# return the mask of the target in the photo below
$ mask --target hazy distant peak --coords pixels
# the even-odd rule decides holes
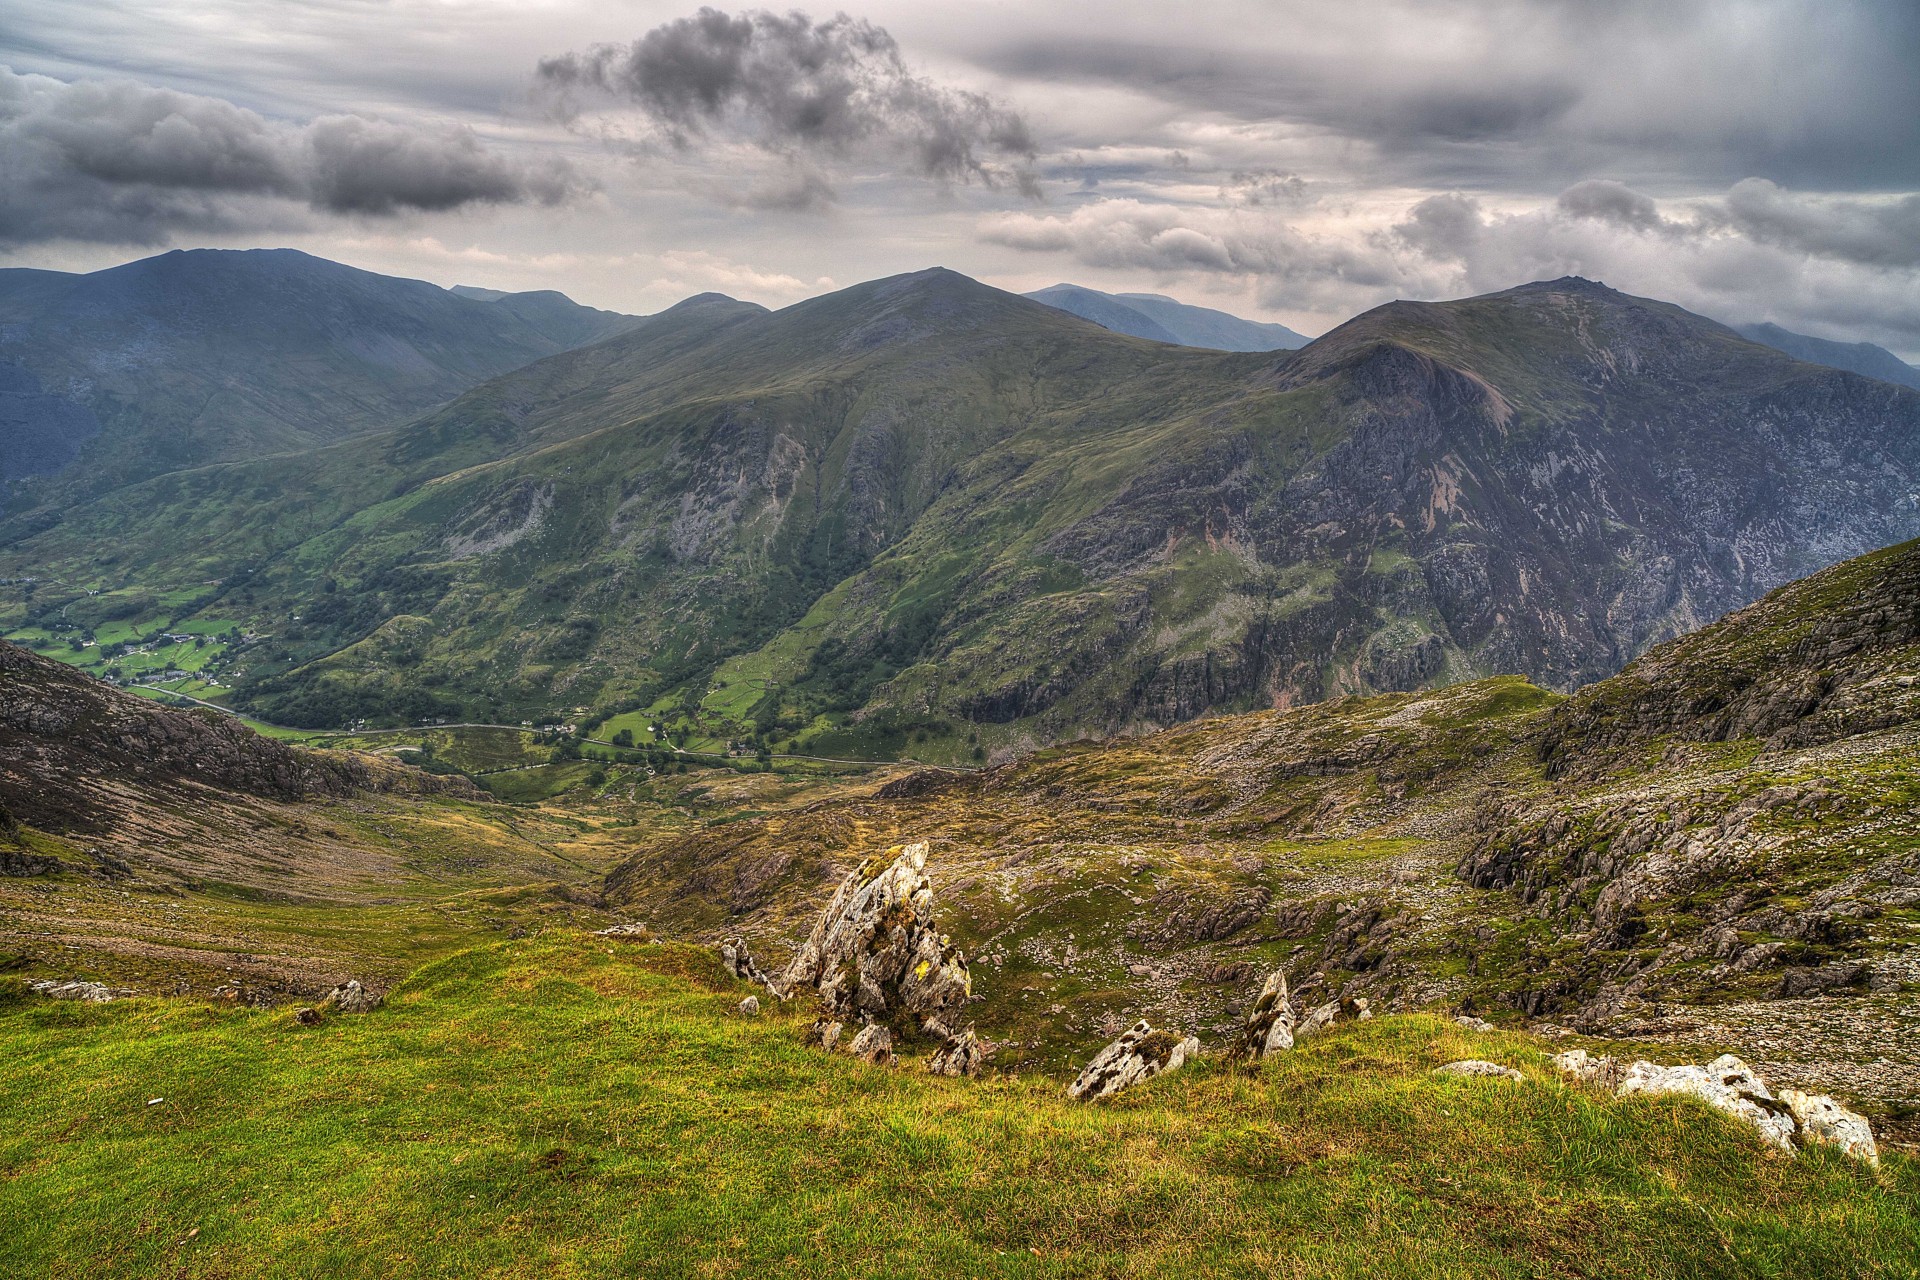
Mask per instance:
[[[1188,305],[1163,295],[1143,293],[1112,294],[1064,282],[1024,296],[1078,316],[1116,332],[1171,344],[1221,350],[1253,352],[1294,349],[1304,346],[1310,339],[1282,325],[1247,320],[1218,310]]]

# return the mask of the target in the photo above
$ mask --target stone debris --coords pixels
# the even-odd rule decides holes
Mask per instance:
[[[757,996],[749,995],[739,1002],[735,1010],[743,1016],[756,1016],[760,1010],[760,1003]]]
[[[792,961],[770,988],[785,998],[804,986],[817,992],[827,1020],[849,1022],[855,1019],[878,1024],[902,1017],[947,1048],[972,1033],[959,1027],[960,1017],[971,996],[971,978],[964,955],[934,928],[932,886],[924,870],[929,846],[922,842],[894,847],[847,876]],[[977,1062],[980,1054],[961,1054],[948,1061]]]
[[[367,989],[356,979],[334,987],[322,1001],[319,1007],[322,1011],[330,1011],[342,1013],[362,1013],[371,1011],[381,1005],[383,997]]]
[[[1110,1098],[1133,1085],[1158,1075],[1176,1070],[1199,1053],[1199,1041],[1193,1037],[1182,1037],[1175,1032],[1156,1030],[1143,1019],[1101,1051],[1066,1090],[1070,1098],[1086,1101],[1098,1101]]]
[[[1294,1044],[1294,1018],[1284,971],[1275,971],[1266,980],[1255,1002],[1248,1012],[1239,1042],[1235,1048],[1236,1056],[1257,1060],[1271,1053],[1291,1049]]]
[[[783,998],[773,979],[757,966],[744,940],[736,936],[724,940],[718,949],[722,963],[736,978],[760,984],[776,997]]]
[[[1838,1146],[1842,1152],[1875,1168],[1879,1166],[1877,1146],[1867,1119],[1846,1108],[1829,1096],[1808,1094],[1795,1089],[1782,1089],[1779,1100],[1786,1105],[1795,1123],[1798,1142],[1803,1148],[1815,1143]]]
[[[892,1060],[892,1034],[884,1024],[872,1023],[863,1027],[848,1047],[847,1052],[856,1058],[872,1065],[881,1066],[889,1065]]]
[[[1613,1056],[1595,1058],[1576,1048],[1554,1056],[1551,1063],[1564,1074],[1619,1096],[1681,1094],[1693,1096],[1751,1125],[1770,1144],[1787,1152],[1817,1144],[1837,1145],[1844,1153],[1877,1168],[1878,1153],[1868,1120],[1827,1096],[1786,1089],[1776,1096],[1746,1062],[1726,1054],[1705,1065],[1665,1066],[1642,1060],[1625,1067]]]
[[[655,936],[649,927],[639,922],[624,922],[595,932],[594,936],[608,938],[637,940],[643,942],[652,942]]]
[[[134,993],[129,989],[114,988],[95,982],[79,980],[39,980],[29,984],[31,990],[53,999],[74,1000],[91,1003],[105,1003],[131,997]]]
[[[990,1046],[978,1039],[971,1028],[949,1040],[928,1059],[929,1073],[946,1076],[976,1076],[991,1050]]]
[[[1434,1069],[1434,1074],[1470,1077],[1500,1078],[1515,1081],[1525,1080],[1523,1074],[1517,1070],[1484,1060],[1461,1060],[1448,1063]]]
[[[1343,1021],[1363,1021],[1372,1018],[1369,999],[1363,997],[1346,997],[1318,1006],[1302,1016],[1293,1031],[1293,1038],[1297,1042]]]
[[[1492,1024],[1473,1015],[1457,1015],[1453,1020],[1458,1025],[1478,1032],[1493,1032],[1498,1029]]]

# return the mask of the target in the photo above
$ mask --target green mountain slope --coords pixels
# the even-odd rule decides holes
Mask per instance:
[[[51,529],[16,520],[1,567],[48,579],[10,617],[47,635],[170,590],[182,609],[240,619],[254,636],[224,669],[237,700],[291,723],[455,715],[485,720],[623,714],[711,743],[757,738],[833,754],[894,750],[944,760],[1242,708],[1515,672],[1559,688],[1608,674],[1643,649],[1820,565],[1919,532],[1920,394],[1795,361],[1684,311],[1570,279],[1449,304],[1394,304],[1357,319],[1295,354],[1229,354],[1146,344],[941,270],[869,283],[773,313],[712,297],[690,300],[618,337],[495,379],[398,431],[286,459],[177,473],[73,508]]]
[[[16,490],[6,502],[11,509],[61,503],[161,471],[302,448],[397,423],[486,379],[536,359],[619,332],[633,319],[577,306],[558,294],[516,294],[494,303],[477,302],[424,282],[380,276],[291,250],[177,251],[85,275],[23,270],[0,270],[0,365],[36,380],[54,405],[0,429],[24,438],[38,433],[66,437],[57,413],[85,413],[99,426],[79,448],[57,451],[51,463],[28,470],[0,465],[0,479],[59,472],[61,483]]]
[[[1311,340],[1280,324],[1251,321],[1222,311],[1185,304],[1163,295],[1138,293],[1113,294],[1065,283],[1022,295],[1120,332],[1161,342],[1219,350],[1255,352],[1298,349]]]

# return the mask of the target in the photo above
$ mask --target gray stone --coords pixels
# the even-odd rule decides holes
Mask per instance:
[[[1797,1141],[1802,1148],[1817,1144],[1838,1146],[1844,1154],[1877,1168],[1879,1164],[1877,1146],[1868,1120],[1825,1095],[1811,1095],[1794,1089],[1783,1089],[1778,1098],[1787,1108],[1795,1123]]]
[[[1462,1060],[1448,1063],[1434,1069],[1434,1074],[1455,1076],[1500,1078],[1515,1081],[1525,1080],[1522,1073],[1514,1069],[1484,1060]]]
[[[928,1059],[928,1069],[931,1074],[949,1076],[974,1076],[978,1074],[991,1048],[976,1037],[970,1028],[960,1034],[951,1038]]]
[[[1176,1070],[1199,1053],[1199,1040],[1173,1032],[1156,1030],[1143,1019],[1099,1053],[1066,1090],[1070,1098],[1086,1101],[1098,1101],[1110,1098],[1133,1085],[1158,1075]]]
[[[1270,1053],[1291,1049],[1294,1043],[1294,1018],[1284,971],[1275,971],[1266,980],[1256,1000],[1248,1012],[1236,1050],[1236,1055],[1256,1061]]]
[[[1372,1018],[1369,999],[1362,997],[1338,999],[1316,1007],[1302,1016],[1293,1030],[1293,1039],[1298,1042],[1327,1029],[1340,1022],[1363,1021]]]
[[[883,1024],[873,1023],[863,1027],[848,1047],[847,1052],[856,1058],[873,1065],[889,1065],[892,1060],[892,1038],[890,1030]]]
[[[809,1030],[806,1037],[806,1042],[832,1052],[838,1045],[844,1031],[844,1025],[839,1021],[823,1018],[816,1021]]]
[[[783,998],[773,979],[757,966],[744,940],[738,937],[731,937],[722,942],[718,950],[722,963],[736,978],[761,984],[773,995]]]
[[[1797,1125],[1788,1107],[1776,1098],[1744,1062],[1733,1055],[1724,1055],[1703,1066],[1689,1065],[1666,1067],[1646,1061],[1635,1062],[1627,1071],[1618,1088],[1618,1096],[1679,1094],[1695,1097],[1751,1125],[1768,1144],[1791,1152]]]
[[[1497,1030],[1494,1025],[1474,1016],[1466,1015],[1458,1015],[1453,1020],[1456,1024],[1469,1029],[1481,1032],[1493,1032]]]
[[[760,1002],[756,996],[750,995],[739,1002],[735,1010],[743,1016],[756,1016],[760,1010]]]
[[[362,1013],[371,1011],[381,1005],[383,997],[367,989],[357,980],[351,980],[331,990],[319,1006],[321,1010],[343,1013]]]
[[[1613,1093],[1617,1090],[1625,1073],[1625,1067],[1613,1056],[1593,1057],[1585,1050],[1576,1048],[1554,1055],[1550,1061],[1557,1069],[1581,1083]]]
[[[53,999],[74,1000],[91,1003],[105,1003],[133,996],[131,990],[109,987],[101,983],[79,980],[40,980],[29,984],[31,990]]]

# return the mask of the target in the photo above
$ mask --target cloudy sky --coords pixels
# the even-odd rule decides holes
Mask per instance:
[[[939,264],[1020,291],[1066,280],[1108,289],[1156,291],[1317,332],[1392,297],[1448,298],[1574,272],[1735,321],[1759,319],[1920,356],[1920,4],[1913,0],[1208,0],[1201,3],[877,0],[844,10],[715,8],[625,0],[0,0],[0,265],[91,269],[168,247],[290,245],[379,271],[504,288],[556,287],[595,305],[647,312],[708,288],[775,305],[885,274]]]

